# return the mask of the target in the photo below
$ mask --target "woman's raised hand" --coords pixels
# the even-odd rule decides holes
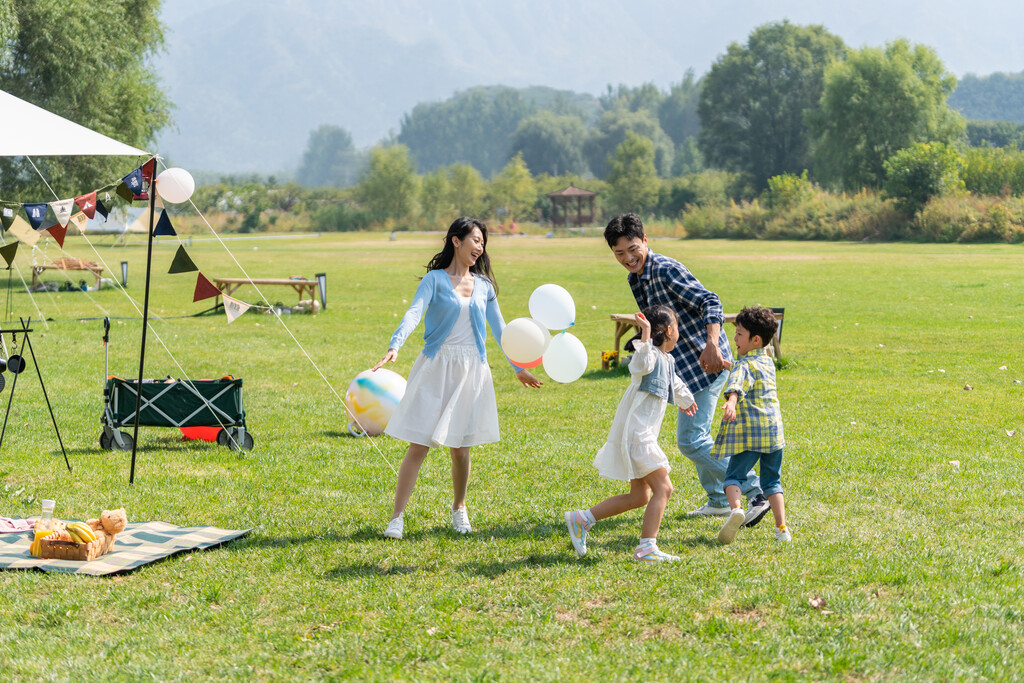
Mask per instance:
[[[539,388],[543,383],[541,382],[526,369],[521,369],[516,374],[517,379],[525,386],[532,388]]]
[[[395,361],[397,357],[398,353],[396,349],[389,349],[384,356],[381,361],[374,366],[371,370],[375,371],[382,367],[386,363]]]

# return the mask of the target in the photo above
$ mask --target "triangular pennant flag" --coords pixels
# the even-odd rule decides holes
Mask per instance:
[[[72,198],[51,202],[50,201],[50,206],[53,210],[58,222],[62,227],[66,227],[71,215],[74,199]]]
[[[60,247],[62,248],[65,240],[67,230],[66,226],[62,226],[58,224],[55,224],[46,229],[55,239]]]
[[[229,324],[247,311],[251,305],[224,294],[223,299],[224,307],[227,318]]]
[[[16,241],[0,247],[0,256],[6,261],[8,269],[10,269],[17,252],[19,242]]]
[[[87,194],[75,198],[74,201],[79,208],[89,219],[93,219],[95,215],[97,200],[97,192],[94,191]]]
[[[95,209],[97,213],[103,216],[105,222],[109,215],[109,211],[106,207],[101,200],[97,200]]]
[[[124,200],[130,204],[135,197],[131,189],[124,183],[120,183],[116,189],[116,194]]]
[[[39,229],[45,218],[47,211],[47,203],[28,203],[23,205],[24,209],[31,225],[34,230],[39,230]]]
[[[34,230],[25,219],[18,215],[8,230],[8,234],[12,235],[20,241],[25,243],[29,246],[33,246],[40,240],[40,233]]]
[[[3,229],[6,230],[10,228],[16,217],[13,207],[4,205],[0,211],[0,222],[2,222]]]
[[[144,191],[143,182],[143,176],[142,167],[136,169],[122,178],[125,185],[135,198],[142,195]]]
[[[151,183],[152,179],[153,179],[156,166],[156,158],[153,157],[141,167],[142,176],[145,183]]]
[[[196,271],[199,270],[186,251],[183,246],[179,245],[169,270],[167,274],[173,274]]]
[[[197,302],[207,298],[219,296],[222,292],[215,286],[201,273],[198,273],[193,302]]]
[[[176,236],[176,233],[165,210],[160,213],[161,214],[155,227],[153,232],[153,236],[167,235],[168,236]]]
[[[82,212],[77,212],[71,218],[68,224],[75,226],[77,229],[79,234],[84,234],[87,222],[89,220],[86,214]]]

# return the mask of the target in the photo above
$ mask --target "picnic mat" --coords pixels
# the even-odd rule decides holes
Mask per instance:
[[[29,555],[29,547],[33,537],[32,533],[0,535],[0,569],[26,569],[37,568],[47,572],[60,572],[93,575],[101,575],[131,571],[143,565],[175,554],[194,549],[206,549],[240,537],[248,533],[252,529],[228,530],[208,526],[182,527],[159,521],[129,523],[123,531],[117,534],[113,550],[89,562],[39,558]]]

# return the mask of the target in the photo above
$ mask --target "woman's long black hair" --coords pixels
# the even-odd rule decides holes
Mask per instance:
[[[465,240],[474,227],[481,231],[484,245],[484,251],[474,264],[470,267],[470,272],[484,276],[489,280],[496,296],[498,291],[498,287],[490,265],[489,256],[486,251],[487,237],[487,229],[483,222],[476,219],[463,216],[457,219],[450,225],[445,238],[443,249],[432,257],[426,267],[428,271],[448,268],[454,258],[454,249],[453,238],[458,237],[461,242]]]

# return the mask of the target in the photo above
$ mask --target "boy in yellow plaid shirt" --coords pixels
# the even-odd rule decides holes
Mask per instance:
[[[781,412],[776,389],[775,365],[766,348],[776,331],[778,324],[772,311],[764,307],[754,306],[745,308],[737,315],[734,341],[739,359],[733,366],[723,395],[727,396],[722,423],[712,450],[712,457],[730,459],[723,485],[731,509],[729,516],[718,537],[722,544],[731,544],[744,521],[745,513],[740,504],[741,495],[740,482],[759,459],[762,493],[767,497],[776,523],[775,539],[788,543],[792,536],[786,527],[781,473],[784,439]]]

